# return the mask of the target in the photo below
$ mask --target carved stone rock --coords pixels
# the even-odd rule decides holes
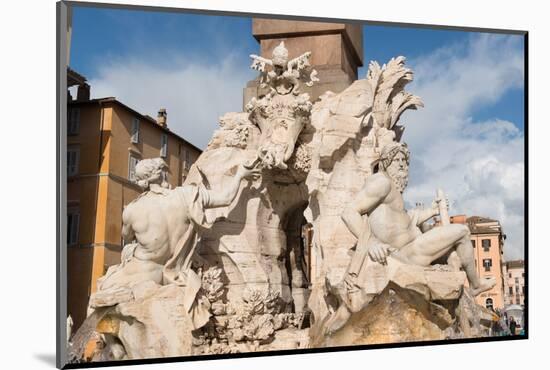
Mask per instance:
[[[351,315],[343,327],[333,333],[322,332],[323,323],[318,323],[311,330],[312,346],[337,346],[363,344],[397,343],[411,341],[438,340],[450,338],[478,337],[486,335],[493,316],[486,310],[476,304],[470,292],[464,288],[465,274],[461,271],[452,271],[450,267],[445,265],[436,265],[428,267],[413,266],[402,263],[390,257],[386,266],[370,261],[360,278],[367,282],[362,292],[354,293],[364,295],[360,300],[364,306]]]
[[[445,330],[453,323],[453,319],[447,311],[442,307],[426,301],[422,295],[412,291],[408,291],[396,285],[390,285],[376,296],[365,309],[353,314],[344,327],[331,336],[317,337],[311,344],[315,347],[322,347],[393,343],[399,343],[413,341],[440,340],[446,337]]]
[[[188,333],[192,330],[192,323],[184,307],[184,292],[182,288],[174,285],[155,288],[151,295],[146,295],[134,301],[119,304],[116,313],[125,319],[121,320],[117,336],[124,346],[128,358],[136,359],[160,357],[183,356],[191,354],[191,339]]]
[[[368,276],[360,277],[366,281],[373,281],[380,286],[382,281],[390,282],[390,281],[403,288],[415,291],[420,294],[427,300],[452,300],[459,299],[461,295],[466,277],[464,272],[460,271],[453,271],[445,266],[437,265],[426,267],[405,264],[390,257],[387,261],[387,265],[380,269],[381,265],[369,260],[366,273]],[[369,291],[368,294],[377,294],[382,291],[378,289],[378,291]]]

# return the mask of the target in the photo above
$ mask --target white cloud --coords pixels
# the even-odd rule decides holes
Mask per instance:
[[[169,62],[165,61],[161,62],[145,59],[132,58],[103,61],[95,78],[91,79],[92,98],[112,96],[141,113],[156,117],[159,107],[167,108],[169,128],[200,148],[204,148],[210,139],[213,131],[218,127],[218,117],[227,112],[242,110],[242,92],[247,82],[255,77],[255,73],[249,69],[249,65],[238,61],[237,56],[229,55],[222,60],[217,60],[213,63],[206,58],[202,60],[184,55],[171,54]]]
[[[483,216],[498,219],[502,224],[507,237],[504,250],[506,259],[523,258],[524,222],[524,134],[513,123],[496,117],[479,123],[472,119],[477,109],[496,103],[509,91],[523,86],[523,51],[520,37],[511,37],[496,35],[482,35],[469,38],[468,42],[455,44],[410,62],[415,74],[416,81],[409,86],[409,90],[422,97],[426,107],[417,111],[407,113],[402,121],[406,126],[404,139],[409,145],[412,154],[410,182],[405,196],[410,205],[418,201],[430,204],[437,188],[441,188],[447,193],[451,203],[451,213]]]

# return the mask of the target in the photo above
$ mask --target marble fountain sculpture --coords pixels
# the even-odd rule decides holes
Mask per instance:
[[[252,68],[260,72],[259,84],[267,93],[248,102],[245,112],[225,114],[206,149],[197,160],[183,186],[171,190],[162,184],[165,163],[160,159],[145,159],[136,166],[136,179],[145,192],[125,208],[122,218],[124,246],[120,265],[111,267],[98,283],[98,290],[90,299],[88,318],[70,341],[70,361],[135,359],[354,345],[483,336],[483,309],[476,305],[472,297],[492,287],[495,281],[481,280],[476,274],[467,226],[449,224],[447,197],[439,190],[431,207],[405,210],[402,195],[408,180],[409,149],[400,142],[405,128],[398,123],[403,111],[424,106],[419,98],[403,89],[414,78],[403,57],[393,58],[383,66],[371,61],[366,78],[358,80],[338,95],[327,91],[316,103],[299,88],[319,81],[309,63],[311,52],[290,59],[283,42],[274,49],[272,60],[252,55]],[[98,341],[93,357],[85,359],[84,348],[93,335]]]

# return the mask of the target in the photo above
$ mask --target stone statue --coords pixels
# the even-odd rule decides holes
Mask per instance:
[[[447,209],[446,199],[442,198],[435,199],[431,207],[424,209],[414,209],[408,212],[404,208],[403,193],[408,181],[409,152],[406,144],[394,143],[384,147],[381,152],[378,172],[367,178],[364,188],[359,192],[354,200],[345,209],[342,215],[343,221],[358,240],[356,249],[343,282],[347,293],[342,296],[342,303],[328,325],[328,332],[336,331],[345,323],[351,314],[365,308],[359,292],[364,284],[359,278],[367,256],[373,261],[385,265],[388,258],[394,258],[406,264],[421,266],[428,266],[438,259],[448,255],[452,252],[456,252],[470,284],[474,296],[490,289],[496,284],[494,278],[480,280],[476,271],[468,226],[459,224],[449,224],[428,228],[424,227],[425,222],[440,214],[440,208]]]
[[[260,87],[269,87],[269,92],[260,99],[252,98],[246,108],[250,115],[250,120],[260,127],[262,134],[261,145],[258,151],[258,156],[261,160],[264,167],[271,168],[287,169],[286,163],[294,152],[296,141],[303,128],[309,120],[312,104],[307,93],[299,94],[299,81],[304,80],[307,86],[312,86],[314,81],[319,81],[316,76],[317,72],[309,69],[309,60],[311,53],[307,52],[296,58],[288,61],[288,51],[282,42],[274,49],[272,59],[263,58],[256,55],[249,55],[254,61],[251,68],[260,71]],[[267,65],[273,68],[269,71],[265,70]]]
[[[67,316],[66,325],[66,334],[67,342],[70,343],[74,322],[71,315],[69,315]]]
[[[401,115],[408,110],[415,110],[424,106],[420,98],[404,89],[413,79],[413,71],[405,65],[405,57],[399,56],[390,60],[381,66],[375,61],[370,62],[366,78],[358,80],[339,94],[325,93],[312,109],[311,122],[313,133],[311,140],[300,136],[300,141],[307,144],[307,150],[311,153],[310,168],[306,181],[309,195],[308,204],[305,214],[313,228],[311,255],[312,271],[310,293],[308,305],[316,322],[321,322],[336,309],[333,303],[326,299],[326,285],[336,286],[343,280],[358,240],[349,230],[341,218],[345,208],[364,187],[366,179],[372,174],[383,147],[400,140],[405,128],[400,120]]]
[[[113,291],[124,297],[124,291],[142,282],[151,281],[160,284],[178,284],[186,287],[186,309],[189,310],[201,285],[201,278],[190,268],[196,244],[196,235],[199,228],[208,226],[204,214],[204,209],[226,206],[230,204],[237,194],[242,179],[258,176],[258,169],[239,166],[232,182],[222,189],[208,190],[204,184],[191,184],[173,189],[166,189],[163,172],[167,169],[166,163],[160,158],[141,160],[136,166],[136,183],[146,191],[125,208],[122,217],[122,236],[126,244],[123,250],[120,264],[109,268],[105,276],[98,280],[98,292],[91,297],[91,307],[115,304],[105,297],[113,297]],[[195,323],[197,327],[201,326],[202,319]]]
[[[414,341],[478,335],[482,315],[464,284],[467,278],[473,296],[492,288],[496,282],[477,277],[467,226],[449,223],[445,195],[439,191],[431,207],[406,211],[402,194],[408,182],[409,150],[400,142],[405,127],[397,123],[404,111],[424,106],[420,98],[404,90],[414,76],[402,57],[393,58],[385,65],[371,62],[366,78],[355,81],[338,95],[327,91],[316,103],[299,90],[301,82],[309,86],[319,79],[309,65],[310,51],[291,60],[283,41],[274,50],[271,60],[251,54],[253,69],[260,71],[260,87],[266,90],[247,104],[246,111],[223,114],[210,142],[191,169],[184,185],[170,190],[165,180],[166,164],[161,158],[141,160],[136,167],[136,183],[145,191],[124,209],[122,217],[124,246],[120,264],[112,267],[98,281],[98,290],[90,299],[90,313],[82,327],[102,335],[102,358],[129,359],[278,350],[326,346]],[[89,337],[81,329],[71,338],[74,357],[79,360]],[[252,187],[240,180],[257,178]],[[410,322],[400,319],[405,312],[411,318]],[[437,215],[440,224],[427,223]],[[447,264],[436,264],[442,258]]]

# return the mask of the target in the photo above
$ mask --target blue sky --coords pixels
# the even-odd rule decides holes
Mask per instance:
[[[214,16],[206,15],[98,8],[76,7],[73,16],[73,32],[71,50],[71,67],[90,79],[95,79],[104,60],[120,60],[129,55],[147,55],[148,59],[157,63],[170,63],[170,58],[163,57],[183,49],[198,59],[211,59],[227,54],[230,50],[240,57],[245,67],[248,62],[248,54],[258,52],[258,44],[251,34],[251,18],[234,16]],[[376,60],[382,63],[397,55],[404,55],[410,60],[426,54],[431,51],[465,39],[476,32],[457,31],[374,25],[364,25],[363,40],[365,65],[359,69],[359,77],[364,77],[370,60]],[[473,112],[475,119],[487,119],[498,113],[501,118],[511,121],[523,130],[524,121],[523,88],[518,88],[509,91],[493,104],[481,106]]]
[[[391,57],[402,55],[407,58],[407,65],[414,71],[415,79],[406,89],[423,98],[426,108],[405,113],[400,121],[406,128],[403,140],[408,143],[412,153],[410,179],[405,198],[409,205],[420,201],[430,205],[436,186],[445,189],[452,203],[452,213],[474,214],[500,219],[508,236],[505,258],[523,258],[524,214],[523,184],[524,166],[524,36],[373,25],[364,25],[363,36],[365,66],[359,69],[359,78],[364,78],[371,59],[385,64]],[[199,15],[76,7],[74,11],[70,66],[87,77],[91,85],[93,97],[114,96],[140,112],[154,116],[160,107],[168,110],[168,124],[171,129],[201,148],[205,147],[218,124],[218,117],[227,112],[242,110],[242,88],[257,75],[250,67],[249,53],[259,54],[259,45],[251,34],[251,19],[244,17]]]
[[[73,15],[73,28],[71,58],[71,66],[89,78],[93,78],[97,73],[103,59],[122,58],[129,55],[146,55],[153,61],[163,63],[163,53],[171,53],[182,49],[198,58],[208,59],[223,55],[232,50],[242,55],[247,63],[249,51],[258,49],[258,45],[251,34],[251,19],[242,17],[197,15],[193,14],[157,12],[100,8],[75,7]]]
[[[432,51],[450,44],[458,43],[478,33],[474,32],[442,30],[419,28],[378,26],[366,25],[363,32],[363,42],[365,66],[359,70],[359,77],[364,77],[369,60],[386,61],[397,55],[405,55],[409,61],[427,54]],[[474,110],[474,119],[487,119],[497,114],[502,118],[514,122],[522,131],[524,126],[524,88],[520,87],[509,91],[495,103],[481,106]],[[515,36],[521,42],[523,48],[523,41],[522,36]],[[457,55],[464,51],[458,50]]]

